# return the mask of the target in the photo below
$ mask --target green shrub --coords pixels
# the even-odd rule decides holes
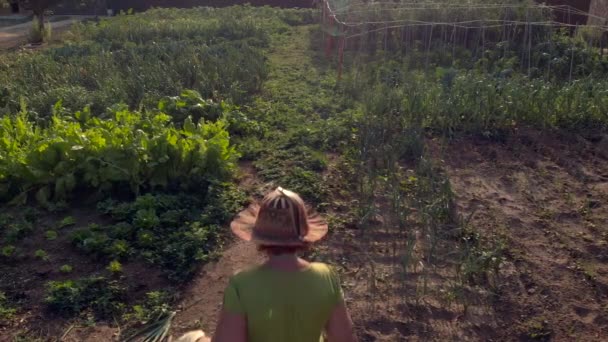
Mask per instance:
[[[71,235],[71,242],[79,249],[86,253],[91,254],[96,256],[100,256],[105,255],[108,247],[109,247],[110,239],[106,233],[94,230],[88,229],[83,229],[75,231]]]
[[[203,226],[198,222],[194,222],[171,234],[167,237],[163,244],[157,243],[151,251],[155,251],[149,257],[150,261],[161,266],[166,272],[169,278],[175,280],[182,280],[190,278],[202,263],[209,261],[214,255],[214,253],[218,246],[218,237],[221,227],[217,226]]]
[[[267,181],[271,181],[278,185],[296,192],[300,194],[307,202],[316,206],[322,203],[328,194],[328,187],[319,171],[326,169],[328,161],[323,153],[312,149],[306,146],[297,145],[295,146],[287,146],[280,150],[265,154],[263,158],[259,159],[253,163],[259,171],[258,175]]]
[[[58,281],[52,281],[47,284],[47,289],[45,302],[50,310],[56,313],[68,316],[76,315],[85,310],[90,309],[100,318],[105,318],[110,317],[114,314],[120,314],[125,306],[121,303],[125,300],[126,292],[125,288],[116,281],[106,279],[102,277],[91,277],[76,280]]]
[[[314,170],[324,165],[322,160],[307,160],[306,156],[296,155],[296,158],[289,158],[278,164],[273,161],[277,156],[267,156],[267,158],[259,160],[255,163],[256,167],[260,170],[258,174],[264,179],[268,181],[273,181],[275,184],[299,193],[307,202],[316,206],[322,203],[328,194],[328,187],[323,180],[322,176]],[[284,152],[293,152],[291,149]]]

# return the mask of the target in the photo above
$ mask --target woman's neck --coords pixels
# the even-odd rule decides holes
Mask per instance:
[[[308,262],[300,258],[295,254],[281,254],[279,255],[269,255],[266,265],[271,268],[283,271],[296,271],[301,270],[309,266]]]

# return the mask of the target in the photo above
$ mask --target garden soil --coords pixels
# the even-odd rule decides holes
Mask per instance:
[[[393,237],[380,232],[365,236],[355,230],[334,231],[314,256],[342,268],[346,296],[361,341],[413,341],[436,340],[501,341],[604,341],[608,339],[608,233],[608,160],[602,154],[603,137],[587,139],[532,131],[517,133],[503,142],[469,138],[445,143],[438,139],[428,139],[429,152],[449,177],[456,199],[457,214],[470,218],[469,224],[482,235],[502,238],[506,247],[505,256],[494,288],[488,291],[486,298],[465,311],[457,304],[444,305],[429,293],[417,303],[403,298],[412,295],[412,279],[402,279],[407,285],[396,291],[388,282],[394,278],[381,253],[371,253],[371,249],[387,249]],[[212,334],[221,305],[222,292],[231,274],[263,260],[250,244],[238,242],[229,248],[219,262],[205,267],[184,294],[183,311],[176,316],[176,333],[199,327]],[[432,282],[449,282],[449,275],[436,270],[431,275]]]
[[[435,158],[442,160],[453,187],[459,212],[471,218],[470,224],[484,236],[500,236],[506,244],[507,259],[501,266],[493,308],[497,321],[495,340],[604,341],[608,339],[608,229],[608,166],[604,146],[608,141],[608,137],[594,136],[586,138],[531,131],[516,134],[503,143],[489,142],[477,139],[457,141],[445,146],[433,140]]]

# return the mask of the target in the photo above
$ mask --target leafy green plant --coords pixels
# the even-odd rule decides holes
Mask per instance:
[[[245,193],[232,183],[216,183],[211,185],[208,189],[205,200],[206,206],[201,216],[199,217],[202,224],[215,224],[221,222],[227,222],[232,218],[235,212],[237,212],[247,203],[248,199]],[[196,205],[194,202],[192,205]]]
[[[196,122],[202,119],[210,121],[217,121],[223,113],[230,110],[230,106],[223,101],[219,102],[203,99],[201,95],[197,92],[192,90],[185,90],[178,96],[165,98],[159,101],[158,108],[159,110],[168,114],[177,122],[183,122],[189,118]]]
[[[109,256],[112,257],[119,259],[123,259],[128,257],[132,252],[131,247],[127,241],[126,240],[122,240],[118,239],[120,240],[114,240],[109,247],[107,247],[105,251],[106,251]]]
[[[135,206],[130,203],[122,202],[124,203],[119,203],[114,200],[110,198],[109,199],[102,201],[97,204],[97,210],[104,214],[110,215],[114,220],[125,220],[131,217],[135,210]]]
[[[52,241],[57,239],[58,235],[58,233],[56,231],[52,230],[48,230],[45,232],[45,236],[47,240]]]
[[[75,113],[73,119],[65,115],[54,114],[51,126],[43,128],[28,120],[25,112],[15,116],[6,116],[0,119],[0,130],[6,138],[0,144],[0,156],[8,162],[0,164],[0,184],[18,194],[15,199],[23,200],[29,189],[35,189],[35,199],[44,206],[53,201],[68,199],[77,188],[92,188],[102,192],[126,186],[132,193],[137,194],[143,189],[166,188],[178,184],[182,187],[193,189],[203,186],[211,181],[228,179],[234,171],[237,154],[231,144],[223,121],[194,123],[188,120],[180,127],[173,126],[170,116],[162,113],[133,112],[123,109],[115,109],[111,118],[103,120],[90,117],[87,110]],[[60,103],[55,110],[60,111]]]
[[[319,205],[327,195],[328,187],[323,182],[322,178],[317,172],[326,165],[325,160],[316,153],[307,148],[303,147],[301,148],[287,149],[268,154],[258,160],[253,164],[260,170],[259,176],[268,181],[272,181],[284,187],[297,192],[309,201],[315,205]]]
[[[125,301],[126,289],[115,280],[108,280],[102,277],[92,277],[73,280],[61,281],[52,281],[47,284],[47,293],[45,298],[45,302],[51,311],[67,316],[73,316],[87,309],[91,309],[98,317],[102,318],[109,317],[114,314],[120,314],[124,308],[123,302]]]
[[[107,270],[113,274],[117,274],[122,272],[123,270],[122,265],[119,261],[115,260],[111,262],[110,263],[107,267]]]
[[[71,216],[67,216],[61,220],[58,224],[58,229],[59,229],[75,225],[76,224],[76,220]]]
[[[152,229],[156,227],[160,224],[160,220],[153,209],[141,209],[136,212],[135,217],[133,221],[134,226],[138,229]]]
[[[144,301],[140,304],[133,306],[131,311],[125,314],[125,321],[135,320],[144,324],[154,320],[169,312],[170,308],[170,302],[171,302],[169,293],[165,291],[153,291],[147,293]]]
[[[150,261],[157,263],[166,271],[169,278],[174,280],[187,279],[192,276],[200,264],[210,260],[214,255],[215,247],[217,246],[218,238],[219,226],[203,226],[198,222],[194,222],[182,228],[182,230],[169,235],[167,240],[162,248],[156,249],[154,254],[149,255]]]
[[[15,246],[11,245],[5,245],[7,246],[3,246],[0,250],[1,255],[7,258],[11,258],[14,257],[17,251],[17,249]]]
[[[59,270],[60,270],[61,273],[67,274],[72,272],[73,271],[73,267],[70,265],[65,264],[67,265],[62,265]]]
[[[38,259],[43,260],[41,261],[46,261],[50,260],[50,258],[47,252],[42,249],[39,249],[35,251],[34,256]]]

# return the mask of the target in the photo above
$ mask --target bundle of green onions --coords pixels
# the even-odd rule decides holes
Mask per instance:
[[[133,342],[137,341],[146,342],[163,342],[169,340],[168,335],[173,319],[177,312],[169,312],[160,316],[159,319],[146,325],[140,330],[134,334],[130,337],[124,340],[123,342]]]

